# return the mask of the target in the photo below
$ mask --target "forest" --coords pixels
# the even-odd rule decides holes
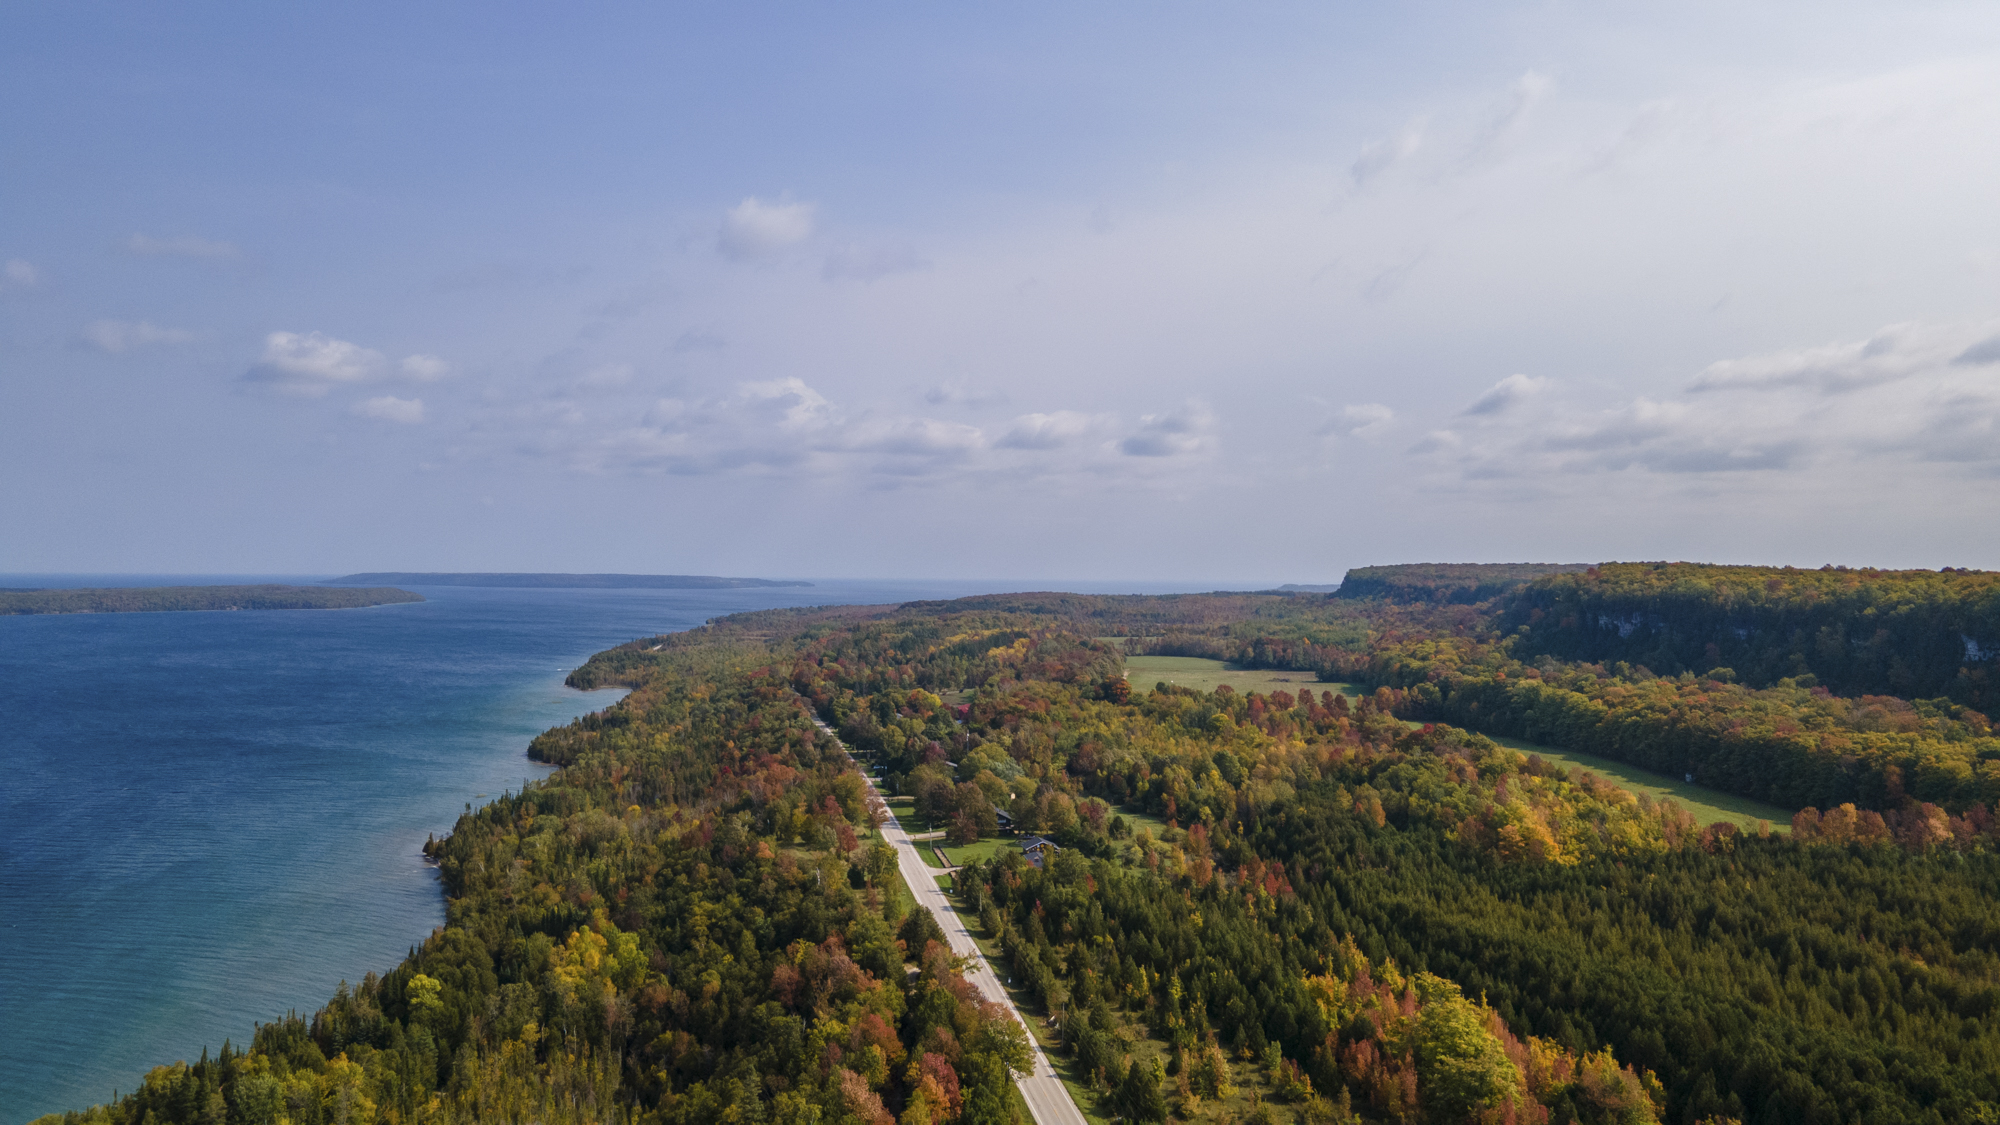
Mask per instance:
[[[425,601],[421,594],[385,587],[352,589],[264,584],[258,585],[48,589],[0,589],[0,615],[185,611],[355,608]]]
[[[1386,1020],[1310,1022],[1295,990],[1304,978],[1431,973],[1484,1000],[1496,1051],[1518,1061],[1518,1119],[1533,1119],[1531,1096],[1553,1120],[1611,1120],[1645,1111],[1631,1091],[1654,1088],[1668,1120],[1833,1121],[1976,1120],[2000,1107],[2000,1030],[1993,1023],[2000,996],[2000,855],[1987,806],[1964,837],[1898,842],[1855,832],[1803,833],[1795,840],[1695,824],[1671,804],[1649,806],[1610,786],[1441,725],[1414,730],[1390,717],[1397,693],[1384,689],[1350,709],[1344,698],[1124,689],[1100,679],[1103,644],[1060,633],[1022,637],[975,619],[962,638],[928,623],[854,629],[810,649],[793,682],[842,719],[842,732],[915,788],[954,759],[945,780],[1015,796],[1015,823],[1063,841],[1089,891],[1064,915],[1048,882],[1065,869],[1027,870],[1012,856],[969,883],[968,897],[1051,1008],[1119,1034],[1141,1026],[1185,1058],[1216,1048],[1229,1063],[1287,1073],[1302,1115],[1358,1113],[1389,1120],[1472,1120],[1426,1107],[1417,1041],[1381,1033]],[[1130,1105],[1117,1059],[1078,1031],[1110,1111]],[[1162,818],[1171,828],[1134,844],[1115,840],[1124,812]],[[1562,1061],[1566,1084],[1534,1077],[1535,1052]],[[954,681],[976,686],[966,704],[933,704]],[[1112,911],[1127,880],[1136,913],[1121,922]],[[1244,978],[1267,952],[1284,963]],[[1217,928],[1241,911],[1243,932]],[[1351,939],[1362,959],[1335,950]],[[1201,941],[1222,943],[1204,962]]]
[[[448,922],[398,966],[343,988],[320,1011],[259,1026],[249,1043],[156,1069],[118,1102],[43,1120],[120,1125],[505,1121],[981,1125],[1025,1120],[1009,1079],[1027,1054],[1019,1025],[967,985],[929,913],[911,908],[863,773],[812,720],[829,722],[898,806],[935,820],[954,842],[1033,832],[1059,845],[1038,863],[1005,846],[954,873],[955,904],[1004,971],[1092,1121],[1338,1125],[1348,1122],[1944,1122],[2000,1120],[2000,752],[1984,714],[1953,698],[1834,693],[1805,673],[1754,686],[1718,667],[1672,673],[1530,651],[1508,614],[1583,571],[1501,575],[1489,600],[1453,601],[1470,576],[1442,567],[1377,597],[1289,593],[1122,598],[1043,594],[737,615],[600,653],[570,677],[574,686],[630,685],[624,701],[537,738],[529,751],[559,771],[468,815],[430,847],[448,892]],[[1579,769],[1495,745],[1481,729],[1653,763],[1798,808],[1790,834],[1708,824]],[[1124,659],[1171,642],[1361,682],[1369,690],[1207,691],[1127,680]]]
[[[1728,668],[1741,681],[1760,686],[1807,674],[1835,693],[1951,698],[1970,706],[1989,708],[2000,700],[1990,668],[2000,653],[2000,574],[1965,571],[1880,571],[1829,567],[1817,570],[1668,563],[1607,564],[1534,581],[1507,605],[1499,623],[1503,632],[1521,630],[1520,655],[1551,655],[1566,661],[1626,661],[1664,675]]]

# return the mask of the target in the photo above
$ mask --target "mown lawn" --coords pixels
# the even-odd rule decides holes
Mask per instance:
[[[978,840],[973,844],[962,846],[952,846],[939,841],[954,866],[962,866],[969,862],[987,860],[1006,851],[1018,850],[1020,838],[1003,836]]]

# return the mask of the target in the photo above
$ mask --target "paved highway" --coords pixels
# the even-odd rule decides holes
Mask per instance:
[[[944,932],[953,951],[970,962],[964,975],[986,998],[1004,1005],[1027,1028],[1026,1020],[1016,1008],[962,920],[934,879],[941,872],[924,864],[916,846],[898,822],[891,816],[882,827],[883,836],[896,848],[900,869],[919,905],[929,908]],[[1037,1125],[1087,1125],[1086,1120],[1030,1031],[1031,1072],[1015,1078]],[[839,741],[833,731],[815,717],[823,732]]]

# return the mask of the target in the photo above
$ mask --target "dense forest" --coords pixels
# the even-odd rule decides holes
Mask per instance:
[[[354,608],[425,601],[421,595],[394,588],[340,589],[267,584],[261,585],[52,589],[0,589],[0,615],[137,612]]]
[[[1510,1058],[1561,1057],[1547,1073],[1595,1074],[1591,1088],[1539,1080],[1524,1061],[1517,1091],[1562,1120],[1611,1120],[1640,1111],[1631,1094],[1657,1080],[1670,1120],[1725,1116],[1761,1121],[1966,1121],[2000,1108],[1999,853],[1986,807],[1963,836],[1903,841],[1841,829],[1788,840],[1695,824],[1671,804],[1649,806],[1594,778],[1508,752],[1448,727],[1413,730],[1389,717],[1397,693],[1385,690],[1351,708],[1341,696],[1134,691],[1104,678],[1105,646],[1070,633],[1025,634],[973,620],[961,634],[939,624],[883,623],[845,631],[809,648],[793,680],[921,800],[952,801],[961,816],[1008,792],[1015,823],[1065,842],[1093,891],[1059,917],[1048,878],[1010,857],[968,884],[969,910],[989,905],[1017,968],[1073,1026],[1107,979],[1118,983],[1091,1027],[1143,1026],[1185,1058],[1215,1047],[1240,1067],[1252,1061],[1312,1082],[1319,1095],[1388,1119],[1463,1119],[1412,1106],[1401,1076],[1413,1075],[1422,1107],[1423,1053],[1408,1036],[1382,1038],[1383,1021],[1312,1024],[1296,993],[1304,977],[1358,974],[1360,962],[1334,948],[1350,938],[1380,978],[1429,972],[1486,1001],[1495,1049]],[[1115,840],[1120,815],[1162,818],[1170,828],[1134,845]],[[1116,1060],[1093,1056],[1108,1110],[1129,1105]],[[1204,1019],[1161,1023],[1192,995],[1202,1000]],[[931,688],[973,687],[967,703],[948,705]],[[1652,1072],[1613,1082],[1611,1058]],[[1078,1051],[1102,1052],[1079,1030]],[[1243,911],[1242,932],[1219,927]]]
[[[50,1122],[389,1123],[480,1121],[984,1125],[1021,1119],[1008,1076],[1027,1056],[1020,1026],[966,983],[928,912],[911,909],[867,782],[813,719],[829,722],[908,814],[933,820],[957,846],[1016,830],[1059,845],[1034,861],[1005,845],[956,872],[956,898],[1096,1120],[1268,1125],[1367,1122],[1943,1122],[2000,1120],[2000,749],[1983,714],[1955,698],[1836,693],[1804,673],[1752,686],[1720,667],[1673,673],[1531,649],[1510,614],[1589,571],[1506,576],[1492,599],[1453,601],[1470,576],[1441,568],[1373,597],[1291,593],[1125,598],[1045,594],[739,615],[599,653],[570,681],[635,689],[616,706],[539,737],[530,752],[559,772],[468,815],[431,847],[449,895],[448,923],[384,976],[367,975],[316,1013],[259,1026],[250,1044],[154,1070],[133,1095]],[[1695,819],[1583,771],[1494,745],[1479,729],[1583,748],[1799,806],[1791,836]],[[1206,691],[1128,681],[1125,657],[1172,645],[1364,682],[1369,690]]]
[[[1975,833],[2000,795],[2000,745],[1983,710],[1992,647],[1979,642],[2000,590],[2000,574],[1614,564],[1583,569],[1523,565],[1487,568],[1468,565],[1370,568],[1369,581],[1396,592],[1367,597],[1308,594],[1214,595],[1176,621],[1148,600],[1019,594],[996,604],[1092,635],[1124,637],[1127,652],[1211,657],[1246,666],[1311,671],[1322,679],[1398,689],[1391,704],[1402,717],[1445,722],[1598,755],[1773,804],[1821,809],[1847,804],[1878,814],[1879,831],[1895,831],[1894,820],[1916,836]],[[1654,650],[1659,668],[1632,659],[1571,659],[1542,642],[1538,629],[1561,630],[1572,615],[1552,616],[1545,607],[1603,582],[1618,590],[1673,587],[1684,604],[1740,596],[1838,624],[1851,637],[1865,628],[1890,668],[1925,667],[1938,692],[1829,687],[1810,667],[1815,634],[1797,627],[1746,673],[1713,662],[1678,668]],[[1699,636],[1702,646],[1748,643],[1727,624]],[[1454,599],[1468,586],[1502,590],[1487,601],[1467,604]],[[1951,651],[1926,666],[1914,653],[1935,652],[1947,632]],[[1809,669],[1769,679],[1755,668]],[[1596,631],[1616,641],[1616,627]],[[1914,655],[1901,657],[1900,637]]]

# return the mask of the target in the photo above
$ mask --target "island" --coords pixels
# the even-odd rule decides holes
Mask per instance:
[[[0,615],[299,609],[342,609],[426,601],[421,595],[395,588],[330,589],[325,587],[270,584],[50,589],[0,588]]]
[[[776,587],[810,587],[813,583],[805,581],[694,575],[519,573],[370,572],[354,574],[327,580],[327,585],[422,585],[513,588],[679,589],[730,589]]]

